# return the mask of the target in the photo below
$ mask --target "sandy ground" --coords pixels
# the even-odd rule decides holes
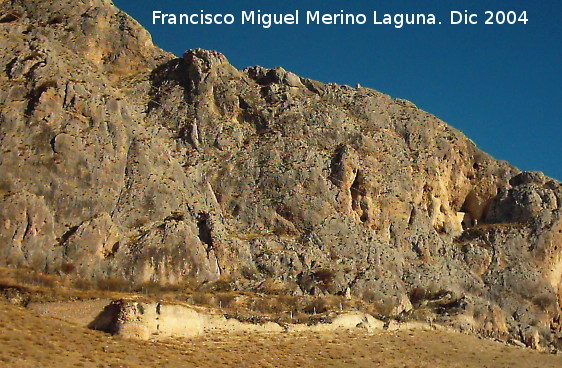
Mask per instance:
[[[417,331],[383,332],[371,335],[357,332],[311,333],[262,333],[207,335],[193,339],[162,342],[148,342],[125,339],[75,326],[64,321],[39,315],[32,311],[0,301],[0,367],[240,367],[480,367],[525,367],[562,368],[562,357],[510,346],[470,336],[440,331]]]

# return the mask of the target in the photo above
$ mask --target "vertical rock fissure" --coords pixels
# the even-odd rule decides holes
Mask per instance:
[[[32,220],[30,215],[28,211],[26,211],[26,220],[27,218],[25,229],[23,235],[22,240],[25,240],[30,232],[31,230],[32,224]]]

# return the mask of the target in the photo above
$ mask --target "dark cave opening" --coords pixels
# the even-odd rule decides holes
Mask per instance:
[[[210,217],[208,213],[200,213],[197,218],[198,236],[201,241],[202,242],[207,245],[207,249],[209,250],[213,249],[213,245],[212,232],[211,227],[209,223]]]

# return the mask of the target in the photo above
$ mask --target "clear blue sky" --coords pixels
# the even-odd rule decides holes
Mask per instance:
[[[150,31],[157,45],[180,56],[185,50],[197,47],[221,51],[239,69],[253,64],[268,67],[281,66],[300,75],[322,81],[353,85],[360,84],[400,98],[408,99],[462,131],[480,147],[497,158],[509,161],[524,170],[540,170],[557,179],[562,179],[562,0],[463,0],[433,0],[343,1],[324,0],[278,1],[128,0],[114,0],[116,5],[130,14]],[[334,13],[342,9],[351,13],[365,13],[371,20],[374,9],[380,15],[384,13],[434,13],[443,24],[434,26],[406,26],[401,29],[379,25],[320,25],[276,26],[266,29],[256,26],[239,24],[240,11],[258,9],[263,12],[282,13],[301,9],[301,21],[306,10]],[[203,10],[207,13],[232,13],[238,18],[235,25],[152,25],[152,10],[160,10],[167,13],[193,13]],[[484,25],[486,10],[527,11],[528,24]],[[466,10],[479,14],[479,25],[448,25],[450,10]]]

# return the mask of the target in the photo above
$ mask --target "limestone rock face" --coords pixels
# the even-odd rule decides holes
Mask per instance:
[[[507,163],[493,159],[457,130],[409,102],[365,88],[325,84],[300,77],[281,68],[252,67],[237,71],[220,52],[194,49],[177,58],[157,48],[139,24],[105,0],[58,1],[16,0],[0,3],[0,263],[57,273],[63,264],[71,263],[82,278],[116,277],[133,281],[179,282],[187,278],[204,282],[224,277],[238,280],[241,288],[247,287],[246,278],[277,279],[296,293],[348,294],[392,306],[392,313],[406,313],[419,303],[411,296],[421,289],[423,298],[448,295],[467,329],[493,335],[510,335],[522,341],[525,328],[533,326],[533,342],[543,347],[559,324],[562,295],[562,223],[560,217],[561,184],[539,173],[524,173]]]

